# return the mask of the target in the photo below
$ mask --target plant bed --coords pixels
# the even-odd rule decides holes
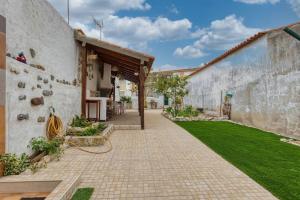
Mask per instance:
[[[91,197],[94,191],[94,188],[81,188],[77,189],[77,190],[73,196],[71,200],[89,200]]]
[[[31,163],[35,163],[40,161],[43,157],[47,155],[47,153],[45,152],[34,152],[30,157],[29,155],[29,159]]]
[[[112,132],[113,130],[113,125],[108,125],[104,130],[96,134],[97,135],[79,136],[74,134],[68,135],[65,138],[65,143],[69,145],[70,146],[96,146],[103,145]]]

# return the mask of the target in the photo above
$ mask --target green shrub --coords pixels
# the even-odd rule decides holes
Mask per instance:
[[[4,165],[4,174],[5,176],[12,175],[17,175],[23,172],[29,167],[30,163],[28,156],[24,153],[20,155],[22,156],[18,156],[15,154],[5,154],[0,156],[0,163],[1,161]]]
[[[169,107],[164,110],[169,114],[171,114],[173,109],[172,107]]]
[[[120,99],[121,102],[126,103],[132,103],[132,100],[130,96],[121,96]]]
[[[106,125],[102,123],[99,123],[98,125],[94,127],[92,126],[87,128],[83,131],[77,134],[77,136],[92,136],[100,134],[106,127]]]
[[[97,128],[91,127],[90,127],[86,129],[85,130],[78,134],[78,136],[93,136],[98,134],[98,132]]]
[[[34,151],[37,152],[47,152],[45,153],[51,155],[55,155],[59,156],[62,152],[61,146],[63,142],[62,141],[61,139],[57,138],[51,139],[53,140],[48,140],[44,137],[39,137],[35,138],[32,138],[29,145],[27,146],[30,148]]]
[[[98,131],[101,132],[106,128],[106,125],[103,123],[99,123],[96,128],[97,128]]]
[[[73,119],[71,125],[73,127],[80,127],[82,128],[87,127],[93,124],[86,119],[86,118],[78,116],[77,114]]]
[[[181,109],[178,113],[178,116],[185,117],[194,117],[198,116],[199,112],[191,106],[186,106],[182,111]]]

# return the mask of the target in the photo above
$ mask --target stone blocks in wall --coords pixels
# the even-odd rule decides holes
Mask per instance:
[[[51,90],[43,90],[42,94],[45,96],[52,96],[53,95],[53,91]]]
[[[21,81],[19,82],[18,83],[18,87],[21,88],[25,88],[26,87],[26,83]]]
[[[32,98],[31,101],[31,105],[33,106],[44,105],[44,98],[42,97],[35,97],[37,98]]]
[[[29,114],[19,114],[17,117],[18,120],[20,121],[24,120],[28,120],[29,118]]]

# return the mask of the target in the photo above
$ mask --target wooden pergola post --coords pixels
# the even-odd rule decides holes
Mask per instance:
[[[5,112],[6,84],[6,21],[5,17],[4,17],[0,15],[0,155],[5,153],[5,142],[6,144],[5,137],[6,132],[5,125]],[[0,164],[0,176],[4,175],[3,174],[3,167],[1,163]]]
[[[81,106],[81,112],[82,116],[86,117],[86,85],[87,79],[86,81],[87,71],[87,49],[85,45],[83,45],[81,55],[81,68],[82,66],[81,73],[82,89]]]
[[[140,93],[139,91],[140,107],[140,113],[141,125],[141,129],[144,129],[145,128],[144,123],[144,87],[145,77],[144,66],[144,62],[141,62],[140,66],[139,79],[139,87],[140,85],[139,89]]]
[[[140,84],[140,80],[138,83],[138,108],[139,116],[141,116],[141,104],[140,91],[140,87],[141,89]]]

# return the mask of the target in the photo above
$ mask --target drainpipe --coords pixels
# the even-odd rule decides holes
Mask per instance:
[[[300,35],[291,29],[287,27],[283,29],[286,33],[290,35],[300,41]]]

